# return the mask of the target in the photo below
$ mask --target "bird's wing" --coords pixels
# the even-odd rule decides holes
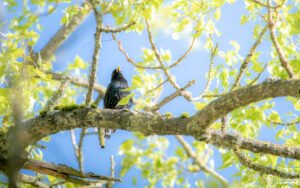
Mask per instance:
[[[107,108],[112,109],[116,108],[121,109],[126,108],[130,108],[131,104],[132,104],[132,100],[129,101],[130,105],[119,106],[117,107],[118,102],[124,97],[125,97],[131,93],[127,91],[124,91],[122,90],[128,88],[128,85],[126,80],[120,80],[112,82],[111,82],[108,87],[104,97],[104,107]]]
[[[118,100],[116,88],[112,87],[110,83],[109,87],[108,87],[104,97],[104,108],[107,108],[111,109],[115,108],[116,104],[117,106]]]

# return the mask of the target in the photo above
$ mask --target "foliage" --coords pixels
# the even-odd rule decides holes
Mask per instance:
[[[177,0],[173,1],[153,0],[119,0],[117,1],[100,1],[97,7],[111,22],[102,24],[117,28],[127,24],[135,23],[125,31],[143,36],[148,31],[144,20],[148,20],[155,37],[163,33],[170,36],[174,41],[195,39],[201,44],[197,48],[205,52],[208,58],[201,59],[203,64],[212,65],[205,77],[210,83],[202,97],[190,104],[195,106],[195,112],[201,110],[217,97],[205,97],[205,95],[220,96],[233,90],[232,85],[242,70],[241,66],[249,56],[250,58],[238,87],[242,87],[260,82],[267,78],[276,79],[290,79],[288,74],[280,59],[276,47],[270,37],[262,36],[264,46],[249,53],[251,45],[244,45],[232,38],[228,44],[218,40],[222,34],[222,28],[218,27],[223,18],[223,9],[236,3],[241,4],[244,14],[239,16],[241,27],[248,26],[252,31],[253,40],[246,43],[251,44],[257,40],[264,26],[269,24],[266,8],[256,3],[252,0],[247,0],[242,3],[234,0]],[[39,53],[34,53],[37,41],[46,39],[40,38],[43,29],[40,23],[43,18],[57,13],[58,7],[64,11],[59,24],[63,27],[68,27],[72,19],[81,14],[88,14],[92,8],[90,4],[85,2],[83,6],[67,0],[32,0],[28,1],[4,0],[6,10],[10,18],[8,24],[0,27],[6,27],[5,32],[1,31],[0,72],[0,113],[2,125],[0,129],[1,136],[7,127],[13,125],[13,108],[11,102],[13,96],[20,92],[21,107],[24,113],[24,118],[28,119],[38,115],[46,116],[45,106],[59,88],[61,80],[55,80],[50,72],[55,70],[52,65],[56,61],[54,53],[49,60],[43,60]],[[141,175],[147,182],[147,187],[155,187],[159,185],[166,187],[193,187],[218,186],[207,172],[208,178],[195,182],[187,177],[191,174],[202,174],[201,170],[182,147],[171,147],[173,138],[157,136],[145,137],[138,133],[134,133],[133,137],[123,143],[119,149],[119,153],[122,157],[122,169],[120,175],[125,176],[133,168],[141,171]],[[290,106],[290,111],[284,113],[280,108],[281,103],[276,99],[270,99],[233,110],[227,117],[227,131],[237,132],[246,138],[253,138],[258,139],[270,130],[274,133],[274,140],[290,146],[299,146],[300,140],[300,133],[295,123],[289,126],[281,127],[277,125],[297,120],[300,108],[300,99],[287,97],[282,101]],[[181,83],[180,78],[172,74],[172,65],[178,61],[178,52],[173,52],[165,46],[157,48],[165,68],[153,69],[162,65],[152,46],[145,44],[134,57],[136,58],[135,75],[132,75],[130,90],[131,95],[121,100],[119,105],[127,103],[133,96],[135,103],[134,111],[148,111],[166,96],[173,93],[163,91],[165,78],[172,89],[178,90],[173,82]],[[233,185],[243,185],[249,187],[265,187],[271,185],[271,182],[284,182],[285,180],[275,176],[263,175],[240,164],[233,152],[222,148],[215,148],[205,143],[192,140],[189,141],[198,157],[202,159],[203,164],[218,172],[232,167],[237,173],[230,177],[240,181],[232,181]],[[295,78],[300,78],[300,57],[299,53],[300,45],[300,30],[299,21],[300,17],[299,0],[292,0],[287,2],[283,0],[274,0],[272,4],[283,5],[273,11],[271,15],[276,22],[276,38],[283,55],[287,60]],[[299,161],[279,158],[271,155],[254,154],[247,151],[253,162],[270,167],[276,167],[289,171],[295,170],[299,165]],[[86,89],[75,85],[69,85],[55,110],[68,111],[85,106],[76,105],[86,93]],[[87,72],[89,63],[78,55],[74,55],[74,62],[67,62],[64,73],[70,75],[79,75],[83,79],[88,79]],[[30,146],[27,150],[32,158],[42,161],[43,155],[42,149],[36,146]],[[222,125],[221,121],[213,122],[212,129],[219,130]],[[221,155],[222,165],[215,165],[216,155]],[[49,176],[48,181],[56,184],[60,179]],[[181,118],[189,118],[189,114],[182,109]],[[211,52],[216,48],[217,40],[219,45],[218,51],[214,56]],[[165,113],[165,118],[171,118],[173,111]],[[138,177],[132,177],[134,185]],[[67,183],[65,187],[72,187],[72,183]],[[293,180],[296,185],[300,180]]]

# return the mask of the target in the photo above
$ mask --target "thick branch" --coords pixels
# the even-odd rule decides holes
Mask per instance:
[[[63,25],[57,32],[50,40],[40,52],[34,55],[36,61],[39,56],[40,56],[43,61],[46,61],[50,59],[51,57],[62,43],[71,35],[78,25],[80,25],[84,20],[90,11],[92,9],[88,9],[86,13],[84,13],[81,11],[79,11],[77,15],[73,16],[72,20],[66,25]],[[85,2],[84,4],[81,6],[85,6]]]
[[[146,135],[154,135],[152,134],[161,135],[185,135],[198,136],[198,133],[201,132],[201,126],[193,132],[189,132],[187,125],[190,120],[189,118],[173,118],[169,119],[160,115],[155,115],[148,113],[140,113],[118,110],[108,110],[108,109],[100,111],[90,108],[81,108],[66,112],[55,112],[51,114],[48,114],[44,117],[39,117],[29,120],[24,123],[24,128],[28,134],[32,135],[26,144],[31,144],[36,142],[48,135],[54,134],[60,131],[86,127],[97,127],[113,129],[120,129],[135,132],[140,132]],[[215,131],[208,134],[210,137],[209,142],[214,145],[232,149],[237,145],[241,149],[249,150],[256,153],[263,153],[292,158],[300,160],[300,148],[298,147],[283,146],[266,142],[243,138],[239,135],[223,134]],[[5,142],[0,148],[5,146]]]
[[[27,144],[35,143],[44,137],[64,130],[68,130],[76,128],[91,127],[97,127],[115,129],[121,129],[131,131],[137,131],[148,135],[152,134],[167,135],[165,134],[176,135],[178,134],[195,136],[198,140],[209,126],[209,125],[221,117],[240,107],[245,106],[251,103],[260,101],[265,99],[283,96],[289,96],[300,97],[300,79],[296,80],[283,80],[263,82],[262,84],[251,86],[239,89],[225,95],[212,102],[196,114],[190,118],[176,118],[168,119],[165,117],[158,115],[153,115],[149,113],[141,113],[126,111],[105,110],[99,111],[89,108],[81,108],[68,112],[63,111],[50,113],[43,117],[37,117],[23,123],[26,130],[31,137]]]
[[[31,176],[23,174],[19,174],[18,179],[23,183],[31,185],[34,187],[45,188],[49,188],[49,186],[40,181],[38,178]]]
[[[23,143],[26,145],[33,144],[42,139],[43,137],[57,133],[57,132],[77,128],[97,127],[99,128],[118,129],[141,132],[146,135],[150,135],[154,134],[159,135],[190,135],[199,140],[205,136],[209,138],[204,140],[218,146],[234,149],[233,146],[238,145],[241,149],[245,149],[254,152],[258,152],[296,159],[300,160],[300,148],[283,146],[266,142],[257,141],[240,137],[241,136],[227,134],[223,135],[217,132],[205,133],[210,124],[231,111],[243,106],[266,99],[283,96],[289,96],[300,97],[300,79],[297,80],[283,80],[264,82],[260,84],[239,89],[227,94],[212,102],[196,114],[190,118],[170,118],[162,116],[158,114],[132,112],[127,110],[98,110],[91,108],[79,108],[69,111],[63,111],[50,112],[45,115],[33,118],[22,123],[22,130],[29,138]],[[0,158],[6,159],[8,151],[8,142],[7,133],[0,133]]]
[[[199,127],[201,127],[201,130],[207,130],[213,122],[234,110],[252,103],[271,98],[279,97],[283,96],[287,96],[300,97],[300,79],[295,79],[293,80],[288,80],[266,81],[257,85],[245,87],[231,92],[227,94],[225,94],[221,97],[211,102],[207,106],[197,113],[189,124],[188,129],[189,132],[195,132],[199,131]]]
[[[32,170],[36,172],[46,174],[66,180],[73,183],[85,185],[89,185],[91,183],[87,180],[85,180],[86,178],[98,180],[110,181],[114,181],[121,182],[121,180],[117,178],[115,178],[104,176],[99,175],[92,173],[88,173],[84,174],[70,167],[62,165],[58,165],[51,163],[29,159],[25,162],[24,167],[25,169]]]

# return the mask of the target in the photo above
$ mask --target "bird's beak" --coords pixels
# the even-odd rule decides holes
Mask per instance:
[[[118,66],[116,70],[117,72],[121,72],[120,66]]]

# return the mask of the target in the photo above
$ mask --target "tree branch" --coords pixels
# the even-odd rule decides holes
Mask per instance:
[[[155,45],[153,38],[152,33],[150,29],[150,25],[147,19],[146,22],[148,36],[148,39],[150,43],[152,49],[155,55],[155,56],[161,67],[170,84],[176,89],[181,92],[181,95],[186,99],[190,101],[192,99],[191,95],[190,95],[181,88],[176,82],[173,78],[171,74],[169,73],[168,69],[164,64],[161,56],[158,51],[156,46]],[[183,57],[182,59],[180,58],[178,59],[178,63],[188,54],[190,50],[188,50],[185,55],[181,56]],[[193,43],[195,42],[192,42],[191,48],[193,47]]]
[[[217,43],[215,47],[211,49],[210,58],[209,70],[207,74],[207,81],[204,89],[202,93],[199,97],[194,98],[191,100],[196,101],[202,99],[204,97],[208,97],[205,94],[208,90],[210,86],[212,79],[212,69],[215,62],[214,59],[217,54],[218,50],[218,45]]]
[[[207,130],[213,122],[234,110],[247,105],[251,103],[257,102],[265,99],[278,97],[285,96],[300,97],[300,79],[294,79],[292,80],[287,80],[265,81],[262,83],[257,85],[244,87],[226,94],[210,103],[200,111],[197,113],[188,126],[189,132],[198,131],[200,126],[202,131]],[[203,133],[199,133],[200,136]]]
[[[212,169],[208,168],[196,154],[192,149],[188,143],[186,142],[182,136],[177,135],[175,136],[187,154],[192,160],[193,158],[194,163],[199,166],[200,170],[202,170],[206,173],[212,176],[219,181],[220,181],[223,186],[224,187],[228,187],[228,181],[223,177],[215,171]]]
[[[70,167],[63,165],[58,165],[51,163],[44,162],[31,159],[28,159],[25,163],[23,168],[25,169],[32,170],[36,172],[46,174],[63,179],[76,184],[88,185],[90,184],[89,180],[85,180],[86,178],[91,179],[109,181],[114,181],[121,182],[121,179],[104,176],[99,175],[92,173],[86,173],[84,174]]]
[[[66,75],[62,74],[63,73],[47,72],[47,74],[51,74],[52,78],[52,79],[57,80],[62,80],[66,79],[70,80],[70,83],[74,85],[86,88],[88,88],[89,84],[88,81],[83,79]],[[100,94],[104,95],[106,88],[103,86],[96,83],[94,85],[94,90],[98,92]]]
[[[194,137],[198,140],[203,140],[217,146],[234,149],[237,144],[240,149],[245,149],[254,152],[264,153],[284,157],[292,158],[300,160],[300,147],[283,146],[266,142],[243,138],[238,135],[224,134],[214,131],[210,132],[206,131],[210,124],[234,110],[251,103],[260,101],[265,99],[286,96],[300,97],[300,79],[288,80],[266,81],[258,85],[250,86],[238,89],[230,93],[226,94],[209,104],[195,115],[189,118],[181,118],[183,117],[171,118],[156,114],[137,112],[133,112],[126,110],[98,110],[91,108],[79,108],[71,110],[66,110],[50,112],[43,116],[39,116],[26,121],[22,123],[22,132],[27,138],[22,144],[27,145],[33,144],[46,136],[54,134],[60,131],[68,130],[76,128],[84,128],[93,127],[113,129],[120,129],[130,131],[135,131],[140,132],[146,135],[151,135],[155,134],[160,135],[189,135]],[[6,161],[8,152],[8,134],[0,131],[0,159]]]
[[[38,178],[24,174],[19,174],[18,178],[20,182],[21,181],[23,183],[31,185],[34,187],[43,188],[49,188],[49,186],[40,181]]]
[[[91,9],[87,9],[87,13],[82,13],[84,12],[79,11],[77,15],[74,16],[68,24],[69,25],[63,25],[43,48],[42,48],[40,52],[33,54],[33,58],[36,62],[40,57],[43,61],[46,61],[50,59],[51,57],[62,43],[71,35],[78,25],[80,25],[84,20],[87,16]],[[85,6],[87,1],[81,5],[83,7]]]
[[[272,12],[270,8],[268,8],[268,23],[270,34],[271,40],[273,44],[274,45],[280,61],[282,67],[287,71],[289,78],[291,78],[291,80],[294,76],[293,72],[289,65],[287,60],[278,42],[275,33],[276,23],[277,22],[273,20],[272,15],[273,17]],[[267,0],[268,4],[269,7],[270,5],[270,0]]]
[[[95,39],[93,56],[93,60],[90,72],[89,79],[89,84],[85,102],[87,106],[90,105],[91,100],[94,86],[96,78],[97,69],[98,67],[99,51],[100,51],[102,46],[101,39],[102,34],[101,30],[102,24],[102,19],[103,15],[102,14],[98,12],[96,5],[96,4],[93,0],[91,1],[94,12],[96,23],[97,26],[96,27]]]
[[[238,150],[240,149],[234,149],[234,152],[238,158],[241,163],[242,164],[247,167],[252,169],[258,172],[260,172],[264,174],[269,174],[283,178],[293,179],[298,178],[300,178],[300,174],[293,173],[289,173],[285,172],[275,169],[258,164],[253,162],[243,154]]]
[[[238,134],[225,134],[225,136],[222,132],[218,131],[213,131],[211,132],[210,133],[210,138],[208,142],[216,146],[230,149],[234,150],[237,146],[240,149],[248,150],[254,153],[258,153],[271,154],[277,156],[278,156],[300,160],[300,147],[296,147],[286,146],[275,144],[268,142],[245,138]]]
[[[186,91],[184,90],[191,86],[195,83],[195,80],[193,80],[191,81],[182,88],[176,91],[162,100],[162,101],[152,107],[150,111],[155,111],[159,110],[162,106],[173,100],[175,98],[182,95],[182,92]]]
[[[266,63],[263,68],[259,73],[248,85],[250,86],[254,84],[260,77],[267,67],[268,65],[268,63]]]
[[[132,26],[135,25],[135,22],[130,22],[132,23],[126,24],[118,28],[114,28],[104,27],[102,26],[100,29],[101,32],[110,33],[116,33],[121,32],[126,30]]]
[[[62,81],[62,82],[60,86],[56,92],[54,93],[53,97],[49,100],[48,101],[44,109],[44,111],[48,111],[52,109],[57,103],[59,99],[63,96],[64,92],[67,87],[69,83],[69,80],[67,79],[63,80]]]
[[[245,71],[250,61],[253,54],[258,46],[262,41],[262,39],[268,28],[268,25],[266,25],[261,31],[257,39],[251,48],[248,54],[244,60],[239,70],[239,71],[238,75],[233,84],[231,90],[233,90],[238,86]]]
[[[253,2],[261,6],[272,9],[276,9],[280,8],[285,4],[286,0],[282,0],[282,3],[278,5],[274,6],[273,6],[266,4],[263,3],[259,0],[252,0]]]
[[[300,118],[296,118],[298,119],[288,122],[286,122],[274,121],[270,119],[267,120],[271,122],[271,123],[280,125],[285,126],[290,126],[295,125],[300,123]]]

